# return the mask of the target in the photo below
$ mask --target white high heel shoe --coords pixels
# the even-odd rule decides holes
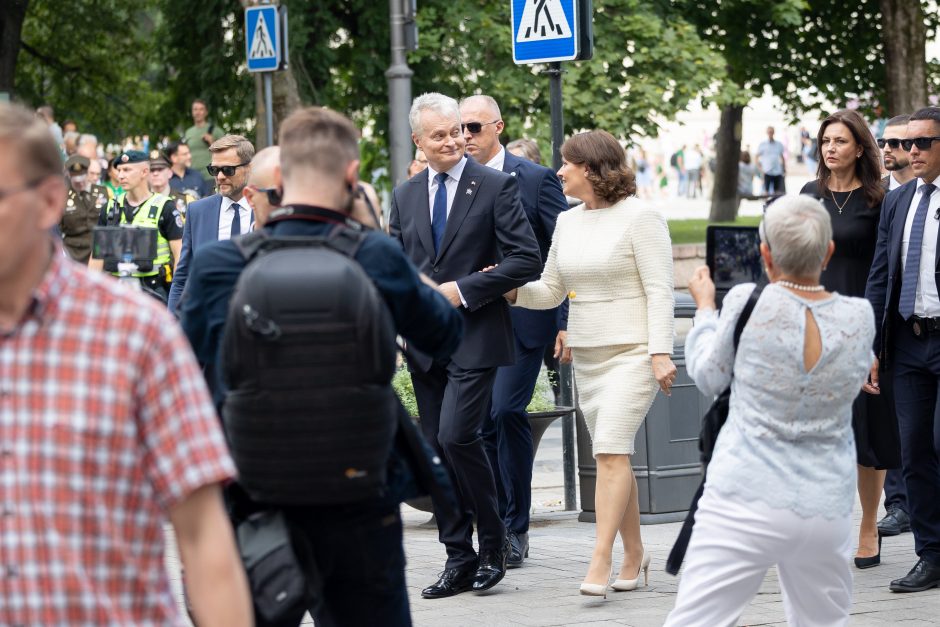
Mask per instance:
[[[606,598],[610,579],[612,575],[613,565],[611,565],[611,570],[604,584],[595,584],[582,582],[580,586],[580,594],[587,596],[601,596]]]
[[[639,575],[642,570],[644,577],[644,586],[648,586],[648,573],[650,561],[650,556],[644,549],[644,552],[640,567],[637,573],[637,577],[633,579],[616,579],[611,586],[616,591],[631,591],[637,589],[639,582]]]

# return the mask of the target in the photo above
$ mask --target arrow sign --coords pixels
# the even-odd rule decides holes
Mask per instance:
[[[276,71],[279,67],[282,50],[281,44],[280,22],[277,5],[264,5],[245,8],[245,13],[247,65],[250,72]]]

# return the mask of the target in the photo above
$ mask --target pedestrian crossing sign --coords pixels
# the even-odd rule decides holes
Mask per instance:
[[[511,0],[511,12],[513,39],[513,61],[517,64],[541,63],[573,60],[578,58],[579,48],[578,0]]]
[[[281,60],[281,25],[277,5],[261,5],[246,8],[245,12],[247,67],[249,72],[257,72],[274,71],[279,69]]]

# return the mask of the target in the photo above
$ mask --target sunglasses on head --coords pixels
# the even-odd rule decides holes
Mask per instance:
[[[876,141],[879,148],[882,149],[887,145],[893,150],[897,150],[901,145],[904,140],[897,138],[892,138],[888,139],[882,138],[878,138]]]
[[[247,166],[249,162],[244,162],[236,165],[231,165],[219,166],[211,165],[207,166],[207,170],[210,175],[214,177],[221,171],[226,177],[233,177],[238,167]]]
[[[471,134],[476,134],[481,132],[483,126],[494,124],[500,121],[496,120],[491,122],[485,123],[476,122],[462,123],[461,126],[461,132],[465,132],[465,130],[469,130]]]
[[[916,146],[919,150],[930,150],[931,146],[934,141],[940,141],[940,136],[933,136],[929,137],[924,137],[910,138],[899,141],[901,146],[905,151],[911,151],[912,146]]]

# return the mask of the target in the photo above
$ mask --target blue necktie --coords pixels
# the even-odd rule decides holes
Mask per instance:
[[[234,212],[231,225],[231,232],[230,237],[240,236],[241,232],[240,207],[238,203],[233,203],[231,206]]]
[[[447,173],[439,173],[435,177],[438,186],[434,198],[432,216],[432,233],[434,245],[435,255],[437,255],[444,232],[447,218],[447,192],[445,184],[447,177]]]
[[[930,202],[931,195],[935,188],[934,184],[923,184],[922,189],[922,196],[916,210],[911,229],[905,267],[903,272],[898,311],[905,320],[909,319],[914,313],[916,291],[920,269],[921,253],[927,213]]]

